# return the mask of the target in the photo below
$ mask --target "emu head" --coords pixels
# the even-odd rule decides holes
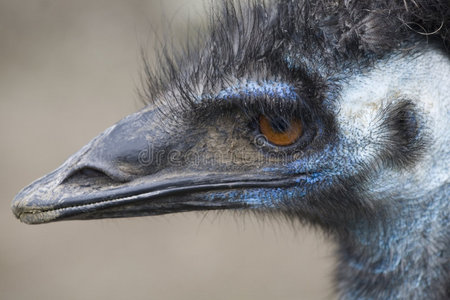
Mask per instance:
[[[320,226],[335,236],[340,246],[339,289],[344,298],[378,297],[396,299],[418,294],[420,299],[446,297],[450,266],[449,218],[450,122],[450,60],[446,44],[449,40],[450,7],[447,1],[402,1],[387,3],[324,1],[275,1],[269,4],[255,3],[244,6],[223,3],[220,10],[214,11],[209,30],[194,42],[190,41],[183,53],[163,56],[161,66],[152,71],[146,67],[145,108],[125,118],[101,134],[69,159],[59,168],[22,190],[13,201],[12,210],[22,222],[33,224],[62,220],[108,218],[153,215],[195,210],[244,210],[298,218]],[[415,285],[422,287],[416,294],[411,294]]]

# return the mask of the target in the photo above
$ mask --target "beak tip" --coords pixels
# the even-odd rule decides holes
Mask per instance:
[[[24,190],[21,190],[14,198],[11,203],[11,209],[16,218],[19,219],[24,209],[25,204],[24,203],[25,201],[23,193],[24,195]]]
[[[25,212],[27,209],[27,204],[28,202],[24,194],[22,189],[22,191],[17,194],[14,198],[11,204],[11,209],[15,217],[22,222],[29,224],[28,219]]]
[[[15,217],[23,223],[30,224],[36,224],[43,223],[47,222],[56,217],[49,213],[42,210],[42,206],[39,205],[40,201],[35,193],[30,193],[29,187],[26,187],[17,194],[12,201],[11,205],[11,209]]]

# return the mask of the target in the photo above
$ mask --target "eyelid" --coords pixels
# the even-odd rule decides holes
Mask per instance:
[[[260,114],[264,114],[274,116],[290,117],[301,112],[306,104],[298,94],[298,88],[292,84],[285,82],[266,80],[264,81],[243,81],[233,86],[228,87],[214,94],[205,94],[200,97],[195,111],[198,118],[206,119],[232,111],[235,109],[242,111],[245,115],[254,121]]]
[[[288,83],[272,81],[261,81],[263,82],[250,81],[240,83],[240,84],[236,86],[227,88],[221,91],[216,95],[215,99],[219,101],[223,101],[237,99],[253,99],[264,98],[268,97],[272,99],[283,99],[283,101],[297,101],[298,95],[294,87]]]

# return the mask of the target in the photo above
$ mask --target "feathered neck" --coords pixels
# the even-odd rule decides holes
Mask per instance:
[[[350,225],[339,241],[339,254],[340,262],[336,271],[339,292],[342,299],[450,299],[450,229],[448,225],[450,218],[448,210],[449,188],[448,184],[441,187],[437,192],[426,199],[414,200],[408,199],[403,201],[404,205],[399,207],[390,207],[389,213],[385,213],[372,221],[362,220]]]

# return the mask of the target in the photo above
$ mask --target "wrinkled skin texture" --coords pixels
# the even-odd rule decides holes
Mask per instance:
[[[230,56],[214,56],[214,48],[206,47],[178,63],[180,67],[157,86],[150,85],[151,102],[142,110],[127,117],[105,131],[68,160],[58,169],[28,186],[17,195],[12,206],[15,215],[25,223],[42,223],[60,220],[140,216],[196,210],[243,209],[295,218],[317,225],[329,232],[339,245],[340,262],[337,269],[338,291],[342,299],[447,299],[450,280],[449,197],[450,145],[450,61],[448,53],[439,43],[425,43],[415,38],[407,39],[407,47],[377,53],[369,49],[357,55],[329,54],[334,41],[301,34],[296,27],[281,47],[275,42],[256,51],[254,45],[247,45],[245,60],[241,56],[239,68],[227,68],[231,62],[237,62],[241,52],[230,48]],[[292,145],[280,147],[271,143],[258,127],[258,117],[262,115],[273,120],[298,118],[303,124],[302,136]],[[279,14],[255,13],[253,21],[267,31],[285,7],[279,6]],[[228,34],[231,41],[243,31],[231,24],[223,32],[216,29],[215,35]],[[199,76],[217,67],[223,59],[223,72]],[[330,28],[324,27],[321,33],[328,34]],[[244,47],[233,40],[237,50]]]

